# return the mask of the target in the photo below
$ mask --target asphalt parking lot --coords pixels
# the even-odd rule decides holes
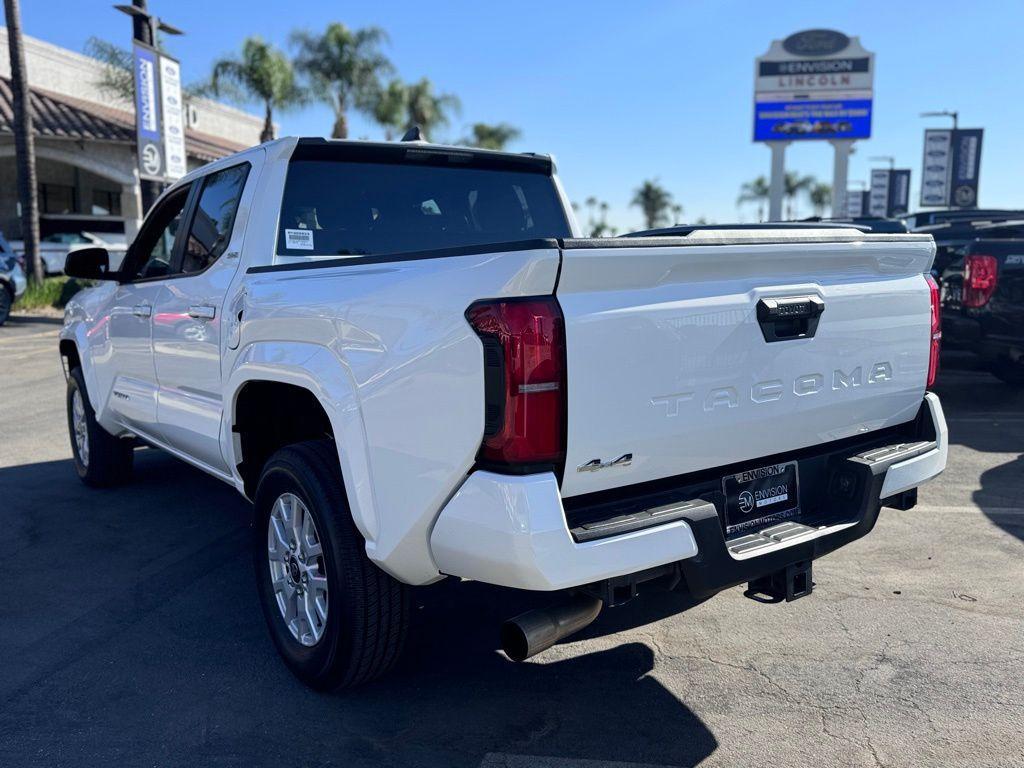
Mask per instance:
[[[64,382],[56,352],[58,321],[14,319],[0,333],[0,766],[220,765],[339,766],[738,766],[1004,766],[1024,764],[1024,394],[966,366],[947,366],[939,377],[953,444],[946,473],[924,489],[913,512],[884,511],[874,533],[815,564],[815,594],[791,604],[763,605],[744,598],[739,587],[696,606],[673,594],[656,594],[606,613],[586,632],[523,665],[513,665],[496,651],[497,624],[532,602],[525,597],[477,584],[444,583],[419,591],[412,644],[398,672],[381,683],[344,695],[314,694],[295,681],[276,657],[259,610],[248,553],[248,506],[232,489],[154,450],[139,451],[134,484],[115,491],[91,491],[80,485],[71,466],[64,411]]]

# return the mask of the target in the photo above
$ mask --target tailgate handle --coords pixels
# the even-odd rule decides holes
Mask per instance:
[[[813,338],[817,329],[819,319],[825,308],[823,300],[816,295],[788,297],[762,298],[757,305],[757,316],[765,341],[769,343],[794,339]]]

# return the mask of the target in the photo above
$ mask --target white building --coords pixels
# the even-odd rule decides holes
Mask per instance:
[[[143,214],[136,161],[134,104],[113,96],[99,87],[106,65],[92,58],[30,37],[23,38],[33,113],[41,230],[42,236],[74,231],[123,232],[130,238],[136,233]],[[189,169],[259,143],[263,119],[209,99],[191,97],[187,101],[186,147]],[[0,229],[9,238],[20,238],[14,140],[12,130],[13,110],[7,30],[0,26]]]

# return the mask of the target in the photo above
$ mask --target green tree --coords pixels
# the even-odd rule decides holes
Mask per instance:
[[[764,217],[765,207],[769,200],[770,196],[770,188],[768,180],[762,175],[749,182],[745,182],[741,187],[740,193],[737,199],[737,207],[747,203],[757,203],[758,221],[763,221]]]
[[[220,59],[214,63],[209,89],[215,96],[228,95],[239,100],[254,100],[262,103],[265,113],[265,120],[261,135],[261,142],[274,139],[273,115],[275,110],[282,111],[307,102],[308,96],[296,81],[295,74],[291,64],[284,54],[257,36],[244,39],[240,56]]]
[[[391,141],[397,132],[402,131],[405,127],[408,109],[408,88],[402,81],[396,78],[391,80],[386,87],[380,88],[373,96],[372,114],[376,122],[384,128],[386,140]]]
[[[331,137],[344,139],[348,137],[348,110],[352,108],[373,115],[376,95],[381,92],[380,77],[394,71],[391,63],[380,49],[381,44],[387,42],[387,34],[377,26],[353,30],[338,22],[333,22],[319,35],[305,31],[293,32],[291,39],[298,48],[294,67],[308,78],[311,91],[316,97],[330,106],[335,116]]]
[[[786,172],[784,179],[784,197],[786,201],[786,218],[789,220],[794,220],[797,214],[797,198],[803,192],[807,192],[817,180],[812,176],[802,176],[796,172]]]
[[[607,202],[598,200],[595,196],[591,196],[586,199],[585,204],[587,215],[587,220],[585,224],[585,231],[588,237],[602,237],[613,236],[617,234],[617,229],[608,223],[607,216],[610,207]],[[573,203],[573,209],[579,213],[580,208],[579,204]]]
[[[461,103],[455,95],[449,94],[436,94],[432,84],[429,79],[423,78],[417,82],[407,86],[406,113],[405,129],[419,126],[424,136],[429,136],[433,129],[449,124],[450,113],[460,111]]]
[[[100,61],[104,65],[102,74],[96,84],[100,89],[108,95],[128,101],[132,101],[134,97],[134,85],[132,69],[132,55],[130,51],[100,38],[93,36],[87,40],[84,50],[85,54]]]
[[[672,195],[656,180],[645,180],[641,186],[635,190],[630,205],[641,209],[647,229],[654,229],[665,225],[670,221],[669,212],[675,212]],[[683,208],[679,207],[678,213],[681,214]]]
[[[461,141],[464,145],[488,149],[503,150],[509,142],[517,140],[521,135],[521,131],[517,128],[506,123],[493,124],[481,123],[475,123],[471,129],[473,135]]]
[[[825,210],[832,204],[832,189],[831,185],[823,182],[815,182],[810,187],[808,191],[808,195],[816,216],[824,216]]]

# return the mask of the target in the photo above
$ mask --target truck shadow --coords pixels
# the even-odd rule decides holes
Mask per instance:
[[[517,666],[496,651],[499,622],[549,599],[474,583],[445,582],[415,591],[413,629],[404,659],[391,677],[350,693],[323,695],[304,688],[281,665],[266,634],[252,582],[248,504],[231,489],[160,452],[139,451],[135,482],[112,492],[82,488],[67,460],[0,469],[0,521],[10,536],[5,559],[9,576],[0,581],[0,717],[5,723],[0,740],[15,764],[52,764],[58,755],[75,754],[77,765],[129,762],[163,765],[230,764],[301,764],[477,766],[490,753],[687,766],[699,763],[717,749],[716,737],[679,697],[651,675],[656,660],[652,649],[635,641],[582,654],[563,646]],[[681,596],[666,592],[605,613],[584,636],[596,637],[654,621],[689,606]]]
[[[950,355],[944,358],[936,389],[941,398],[949,426],[950,442],[979,452],[1013,454],[1012,458],[981,473],[977,480],[979,486],[971,495],[971,500],[993,524],[1016,538],[1024,540],[1024,419],[1024,389],[1008,385],[981,368],[971,356]],[[949,471],[956,472],[956,466],[950,466]]]

